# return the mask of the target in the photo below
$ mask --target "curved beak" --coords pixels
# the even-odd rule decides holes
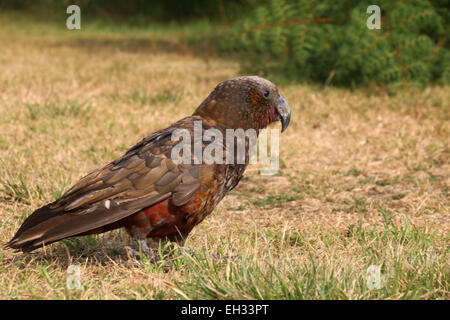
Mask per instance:
[[[278,115],[278,120],[280,120],[282,125],[281,133],[282,131],[283,133],[288,126],[290,121],[291,113],[288,105],[287,102],[284,97],[280,94],[279,94],[276,107]]]

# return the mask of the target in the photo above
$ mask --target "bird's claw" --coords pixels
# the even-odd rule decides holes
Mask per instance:
[[[129,246],[125,246],[125,250],[128,256],[133,256],[138,258],[141,260],[145,259],[151,263],[157,264],[160,260],[158,256],[154,254],[152,250],[150,249],[145,241],[146,240],[138,240],[139,247],[139,251],[135,250]],[[142,265],[142,262],[133,261],[134,265],[138,264]]]

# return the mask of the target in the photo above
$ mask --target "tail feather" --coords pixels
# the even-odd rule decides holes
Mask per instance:
[[[99,233],[105,232],[122,226],[124,219],[142,209],[169,198],[170,192],[161,195],[155,191],[151,193],[128,202],[118,203],[113,200],[109,201],[107,207],[104,202],[90,204],[77,210],[66,211],[63,206],[59,206],[56,202],[49,204],[37,210],[26,219],[10,242],[5,245],[7,247],[28,252],[45,245],[67,238],[81,235]]]
[[[52,204],[49,204],[37,210],[27,218],[11,240],[7,243],[5,247],[20,250],[27,252],[32,251],[43,244],[35,246],[34,244],[43,240],[43,236],[56,225],[68,220],[69,216],[63,211],[61,207],[51,209]],[[49,244],[52,242],[45,242],[45,244]]]

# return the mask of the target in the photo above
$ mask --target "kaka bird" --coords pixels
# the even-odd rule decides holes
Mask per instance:
[[[195,136],[195,121],[201,121],[202,133],[209,129],[219,130],[224,137],[228,129],[254,129],[258,132],[276,120],[282,121],[282,133],[290,122],[290,111],[286,101],[272,82],[258,76],[242,76],[220,83],[198,107],[193,114],[178,121],[166,128],[152,134],[131,148],[121,157],[85,176],[57,200],[38,209],[25,220],[15,235],[5,246],[27,252],[49,244],[70,237],[107,232],[114,229],[124,227],[133,238],[141,243],[147,238],[164,239],[177,242],[181,246],[191,230],[209,214],[227,193],[235,187],[242,177],[248,162],[249,145],[246,140],[245,148],[246,158],[244,163],[204,163],[200,163],[191,155],[192,161],[179,163],[171,158],[172,150],[180,141],[174,141],[172,135],[180,128]],[[223,156],[232,151],[222,142]],[[201,149],[208,145],[202,140]]]

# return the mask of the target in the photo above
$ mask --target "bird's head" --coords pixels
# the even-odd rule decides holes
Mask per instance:
[[[271,82],[263,78],[256,76],[244,76],[231,79],[220,83],[193,113],[209,120],[212,120],[226,128],[233,129],[237,129],[241,128],[245,130],[252,128],[257,130],[265,128],[271,123],[275,121],[281,121],[282,127],[282,132],[286,129],[290,121],[290,109],[285,99],[278,91],[277,87]]]

